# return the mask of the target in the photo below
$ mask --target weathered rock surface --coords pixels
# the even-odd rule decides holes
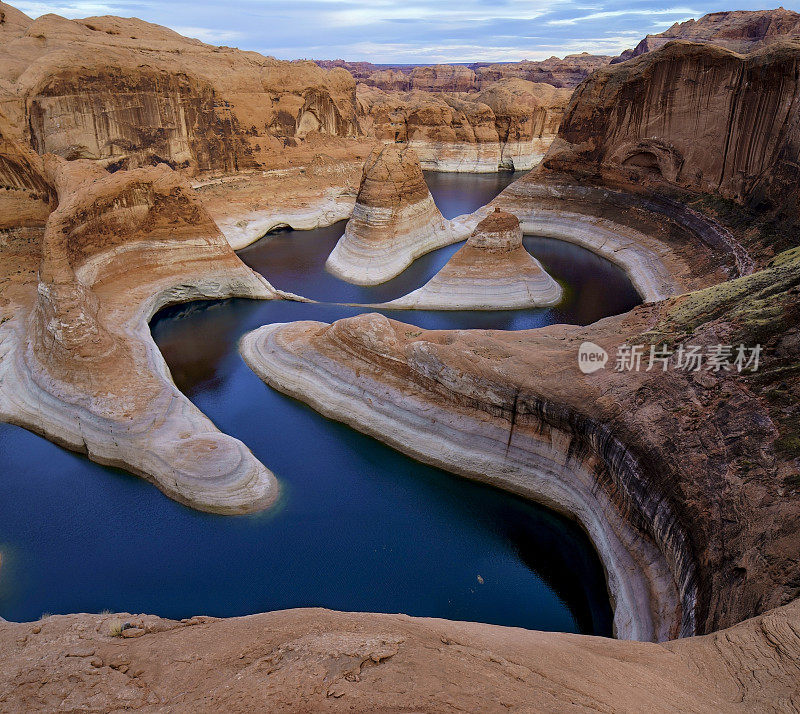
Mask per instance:
[[[739,11],[726,11],[707,14],[698,20],[693,19],[680,23],[676,23],[662,33],[647,35],[635,48],[625,51],[618,57],[613,59],[611,63],[618,63],[660,48],[669,41],[677,39],[711,44],[724,47],[738,53],[745,54],[762,48],[777,41],[800,37],[800,14],[780,7],[773,10]]]
[[[510,309],[554,305],[561,301],[562,289],[541,265],[522,245],[522,232],[517,217],[498,208],[479,223],[465,244],[430,281],[420,288],[407,295],[387,303],[387,307],[412,309],[479,310]]]
[[[147,321],[161,307],[169,303],[237,295],[259,298],[278,297],[269,284],[239,261],[181,177],[164,165],[108,174],[100,165],[87,161],[69,162],[48,154],[32,184],[48,186],[59,203],[46,220],[7,230],[0,245],[4,285],[0,334],[0,418],[27,427],[100,463],[118,466],[145,477],[171,497],[196,508],[225,513],[237,513],[263,509],[276,500],[278,488],[274,477],[239,440],[222,434],[173,384],[167,368],[151,337]]]
[[[262,165],[288,145],[295,144],[312,132],[332,136],[353,136],[358,132],[354,106],[355,83],[350,75],[341,69],[325,71],[311,62],[285,62],[230,48],[213,47],[144,21],[106,16],[74,21],[48,14],[34,21],[9,6],[0,3],[4,40],[0,48],[0,102],[20,141],[41,153],[52,152],[69,159],[90,158],[117,167],[162,162],[192,171],[234,171]]]
[[[526,170],[537,164],[545,154],[557,132],[571,93],[564,89],[556,89],[547,84],[536,84],[519,79],[505,79],[492,84],[478,94],[453,94],[422,92],[387,92],[359,84],[357,92],[360,119],[363,132],[386,142],[406,142],[415,149],[424,168],[436,170],[474,172],[493,172],[499,169]]]
[[[263,326],[241,342],[246,361],[269,384],[417,458],[533,498],[576,516],[591,536],[606,567],[619,636],[661,639],[724,627],[794,599],[800,570],[800,487],[794,478],[797,404],[773,408],[760,395],[782,386],[800,334],[796,295],[800,285],[800,260],[794,250],[780,264],[734,281],[640,308],[585,328],[558,326],[513,333],[482,331],[424,331],[372,314],[334,322]],[[679,342],[709,349],[714,345],[761,344],[768,355],[759,374],[733,371],[649,370],[603,370],[587,376],[578,370],[578,348],[584,341],[599,345],[611,354],[624,343],[654,348],[668,342],[673,352]]]
[[[318,609],[290,610],[224,620],[198,617],[182,622],[126,614],[53,616],[36,623],[0,623],[0,708],[9,711],[46,711],[70,708],[104,713],[118,710],[196,712],[346,712],[561,711],[730,713],[792,711],[797,709],[800,607],[795,603],[715,634],[660,645],[395,615],[341,613]],[[112,624],[129,622],[145,633],[133,639],[108,637]]]
[[[609,63],[610,57],[602,55],[594,55],[584,52],[578,54],[566,55],[563,59],[554,56],[545,60],[490,64],[478,63],[469,66],[475,71],[481,90],[499,79],[517,78],[537,83],[546,83],[558,88],[574,89],[593,71]]]
[[[420,163],[414,151],[406,146],[389,144],[375,148],[367,158],[355,207],[342,236],[326,261],[326,269],[338,277],[354,284],[373,285],[386,281],[403,271],[416,258],[434,249],[462,240],[468,235],[478,218],[468,216],[450,221],[444,219],[435,204],[425,182]]]
[[[797,215],[800,148],[800,85],[800,42],[780,42],[745,57],[717,47],[677,41],[637,59],[598,70],[575,92],[557,137],[543,163],[546,168],[571,171],[576,175],[644,182],[666,182],[689,190],[715,194],[747,204],[763,212],[776,209]]]

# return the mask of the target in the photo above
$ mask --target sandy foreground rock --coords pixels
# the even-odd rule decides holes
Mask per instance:
[[[523,246],[519,221],[516,217],[497,208],[479,223],[465,244],[430,281],[420,288],[407,295],[387,303],[386,307],[412,309],[450,309],[455,310],[474,309],[478,310],[509,309],[554,305],[561,301],[562,289]]]
[[[326,270],[345,281],[362,285],[373,285],[381,283],[397,275],[410,265],[414,259],[430,251],[465,239],[479,219],[476,215],[460,217],[452,220],[445,220],[436,206],[425,182],[419,160],[414,151],[406,146],[390,144],[374,148],[366,161],[355,207],[342,236],[326,261]]]
[[[54,711],[299,712],[498,712],[643,712],[791,712],[800,706],[796,684],[800,675],[800,605],[795,603],[717,633],[660,645],[395,615],[338,613],[319,609],[289,610],[224,620],[197,618],[181,623],[148,616],[55,615],[37,623],[0,623],[0,708],[7,712]],[[109,638],[111,625],[128,622],[136,627],[136,638]]]

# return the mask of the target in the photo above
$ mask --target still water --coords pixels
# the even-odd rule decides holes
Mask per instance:
[[[154,613],[177,619],[195,614],[236,615],[288,607],[321,606],[345,610],[397,612],[553,630],[610,635],[611,612],[600,562],[583,532],[567,519],[514,497],[420,464],[268,388],[246,367],[235,348],[242,333],[268,322],[310,319],[329,321],[362,311],[336,303],[389,299],[422,285],[459,246],[451,246],[424,257],[398,278],[375,288],[356,288],[328,276],[320,266],[344,228],[341,223],[328,229],[271,234],[239,254],[276,286],[326,302],[319,304],[234,300],[169,308],[155,317],[151,329],[179,387],[224,431],[242,439],[280,478],[284,494],[278,507],[269,513],[234,517],[198,513],[171,501],[141,479],[92,463],[20,428],[0,423],[0,617],[26,621],[50,613],[109,610]],[[639,301],[624,273],[597,256],[559,241],[528,237],[525,245],[566,288],[567,300],[558,308],[492,313],[396,312],[389,315],[425,327],[527,328],[558,322],[586,323],[630,308]],[[429,174],[426,179],[446,218],[470,211],[491,200],[514,176]]]

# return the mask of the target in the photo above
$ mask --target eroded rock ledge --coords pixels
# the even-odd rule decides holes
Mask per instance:
[[[487,352],[449,349],[456,342],[443,333],[428,334],[379,315],[365,315],[332,324],[298,323],[265,326],[242,338],[241,351],[248,364],[270,385],[312,405],[318,411],[376,437],[407,454],[459,474],[487,482],[535,500],[578,519],[594,541],[607,572],[609,588],[615,607],[615,632],[625,639],[656,640],[694,633],[695,582],[694,567],[683,530],[655,491],[640,490],[640,465],[610,429],[565,407],[467,369],[465,363],[480,353],[487,362],[499,361]],[[658,549],[645,524],[656,516],[663,528]]]
[[[794,711],[798,706],[796,683],[800,677],[800,604],[794,603],[721,632],[660,645],[395,615],[341,613],[318,609],[287,610],[231,619],[195,618],[181,622],[128,614],[53,616],[37,623],[0,623],[0,708],[17,711],[68,709],[204,712],[325,712],[468,711],[653,712],[730,713]],[[113,623],[134,623],[137,637],[112,638],[107,635]]]
[[[278,492],[276,479],[240,441],[221,433],[175,386],[148,329],[149,317],[166,304],[206,298],[223,298],[235,295],[267,299],[280,296],[269,284],[239,261],[182,178],[164,165],[110,174],[89,161],[67,162],[52,155],[45,157],[40,176],[57,197],[58,204],[34,239],[41,262],[21,261],[18,245],[25,236],[15,230],[3,244],[3,266],[12,273],[0,330],[0,415],[4,420],[31,429],[102,464],[122,467],[146,478],[171,497],[196,508],[223,513],[237,513],[263,509],[274,501]]]
[[[759,395],[774,389],[778,395],[798,336],[794,295],[800,283],[800,265],[794,251],[775,266],[724,284],[639,308],[588,327],[555,326],[515,333],[483,331],[425,331],[372,314],[334,322],[266,326],[242,338],[241,351],[249,365],[270,385],[421,460],[516,492],[576,516],[588,531],[606,567],[618,636],[656,640],[724,627],[794,599],[798,576],[800,489],[792,485],[793,411],[769,406]],[[760,342],[769,356],[760,374],[647,370],[618,372],[611,367],[586,376],[578,370],[577,350],[584,341],[594,342],[613,356],[620,344],[688,343],[701,346]]]

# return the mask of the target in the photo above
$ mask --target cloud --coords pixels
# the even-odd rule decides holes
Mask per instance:
[[[577,17],[551,20],[546,23],[549,25],[574,25],[578,23],[594,20],[615,18],[627,16],[673,15],[683,17],[687,17],[699,16],[700,13],[688,8],[655,9],[651,8],[649,9],[627,9],[608,11],[600,11]]]
[[[245,37],[245,34],[239,31],[231,30],[226,30],[188,26],[175,26],[170,28],[182,35],[212,44],[219,44],[227,42],[240,40]]]
[[[45,14],[56,14],[71,19],[81,18],[92,16],[110,14],[126,14],[127,4],[110,4],[77,0],[77,2],[58,2],[54,3],[46,2],[13,2],[14,6],[28,16],[35,18]]]
[[[212,44],[231,44],[284,59],[301,58],[363,60],[381,63],[411,63],[497,61],[544,58],[584,51],[612,55],[637,44],[646,34],[659,31],[676,22],[721,9],[707,0],[691,0],[692,6],[665,6],[663,0],[292,0],[227,0],[224,4],[216,0],[58,0],[24,0],[16,6],[33,17],[52,11],[71,18],[100,14],[134,15]],[[752,0],[726,0],[725,9],[750,9]],[[786,0],[800,10],[800,0]]]

